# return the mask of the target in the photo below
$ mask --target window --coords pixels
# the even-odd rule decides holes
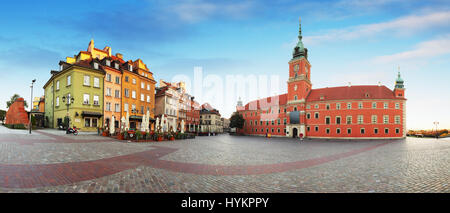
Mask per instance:
[[[107,88],[106,92],[106,96],[111,96],[111,88]]]
[[[141,94],[141,101],[145,101],[144,98],[144,94]]]
[[[399,134],[400,132],[399,128],[396,128],[395,131],[396,134]]]
[[[337,128],[336,131],[337,134],[340,134],[341,132],[340,128]]]
[[[111,66],[111,61],[110,60],[106,60],[106,64],[107,66]]]
[[[132,104],[132,111],[135,111],[136,109],[136,105],[134,104]]]
[[[378,134],[378,128],[374,128],[374,134]]]
[[[115,78],[115,82],[116,84],[120,84],[120,77],[116,76]]]
[[[129,77],[127,76],[125,76],[125,82],[129,82]]]
[[[286,133],[286,128],[284,128],[284,133]]]
[[[94,69],[98,69],[99,68],[98,63],[94,62]]]
[[[278,125],[282,124],[281,123],[281,121],[279,117],[277,120]]]
[[[377,115],[372,115],[372,124],[376,124],[377,122]]]
[[[120,112],[120,104],[115,104],[115,112]]]
[[[317,120],[319,117],[319,113],[317,112],[315,112],[314,116]]]
[[[400,109],[400,104],[399,103],[395,103],[395,109]]]
[[[67,86],[70,86],[71,84],[71,76],[69,76],[71,75],[67,76]]]
[[[307,130],[309,133],[310,129],[310,126],[307,126]]]
[[[364,134],[365,133],[365,129],[363,128],[361,128],[360,131],[361,134]]]
[[[315,108],[318,109],[319,107],[319,105],[317,104],[315,104]]]
[[[115,90],[115,98],[120,98],[120,90]]]
[[[294,100],[297,100],[297,95],[295,95],[294,98]]]
[[[133,85],[134,84],[136,84],[136,79],[134,77],[132,80]]]
[[[132,71],[133,70],[133,66],[131,65],[129,65],[129,70]]]
[[[361,102],[358,103],[358,108],[361,109],[363,108],[363,103]]]
[[[90,86],[90,76],[85,75],[84,78],[84,85],[86,86]]]
[[[56,99],[56,106],[59,106],[59,96],[57,96]]]
[[[317,126],[315,126],[315,130],[316,132],[319,131],[319,127]]]
[[[119,64],[117,62],[114,64],[115,68],[115,69],[119,69]]]
[[[83,97],[83,104],[89,104],[90,96],[89,94],[84,94]]]
[[[351,134],[351,128],[347,128],[347,134]]]
[[[347,116],[346,119],[346,124],[352,124],[352,116]]]
[[[99,83],[100,85],[99,78],[95,77],[94,77],[94,87],[98,88],[100,87]]]
[[[336,109],[339,110],[340,110],[341,106],[340,103],[337,103],[336,105]]]
[[[286,124],[287,124],[287,120],[288,119],[284,118],[283,123]]]
[[[363,124],[363,115],[358,115],[358,124]]]
[[[388,124],[389,122],[389,116],[388,115],[384,115],[383,118],[383,122],[384,124]]]
[[[141,106],[141,112],[143,115],[144,111],[144,106]]]
[[[394,120],[395,118],[395,124],[400,124],[400,116],[396,115],[398,116],[395,116]]]
[[[388,109],[388,103],[385,102],[384,105],[384,109]]]
[[[111,111],[111,103],[110,102],[106,102],[106,111]]]
[[[330,124],[330,117],[326,116],[328,117],[325,117],[325,122],[326,124]]]
[[[278,128],[277,131],[277,133],[280,133],[280,128]]]
[[[129,89],[126,88],[124,89],[125,97],[129,97]]]
[[[111,74],[107,74],[106,77],[106,81],[111,82]]]
[[[92,127],[97,127],[97,118],[92,118]]]
[[[145,87],[145,85],[142,81],[141,83],[141,88],[144,89]]]
[[[59,89],[59,84],[60,86],[59,81],[59,79],[56,83],[56,89],[58,92]]]
[[[385,134],[388,134],[389,133],[389,129],[387,128],[384,129]]]
[[[271,130],[272,134],[274,131],[273,127]]]
[[[341,124],[341,118],[342,117],[338,116],[336,118],[336,124]]]
[[[93,98],[93,104],[98,106],[99,104],[99,96],[98,95],[94,95]]]
[[[147,84],[147,90],[150,90],[150,86],[151,85]]]
[[[312,107],[309,105],[308,104],[306,108],[309,109]]]
[[[326,106],[327,111],[328,110],[330,109],[330,105],[328,103]]]
[[[132,93],[132,98],[136,99],[136,91],[133,90]]]
[[[330,129],[328,128],[326,128],[326,134],[329,134],[330,133]]]
[[[377,106],[376,102],[373,102],[372,104],[372,108],[375,109],[377,108]]]
[[[90,123],[91,119],[89,118],[85,118],[85,127],[89,127],[92,125],[90,124],[91,122]]]
[[[306,116],[308,120],[309,119],[311,118],[311,114],[309,113],[308,112]]]
[[[125,103],[124,106],[124,112],[128,112],[129,107],[128,103]]]
[[[294,111],[297,111],[297,107],[294,107]]]
[[[351,103],[347,103],[347,109],[351,109]]]
[[[147,95],[147,102],[150,102],[150,97],[151,96]]]

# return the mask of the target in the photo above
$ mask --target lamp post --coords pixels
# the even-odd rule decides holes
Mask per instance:
[[[438,126],[439,122],[436,121],[432,123],[435,125],[436,133],[436,139],[438,139]]]
[[[66,95],[68,96],[63,96],[62,99],[63,102],[66,103],[67,109],[67,115],[66,115],[68,118],[68,126],[67,128],[71,127],[70,126],[69,108],[70,104],[73,104],[74,100],[74,98],[69,95],[71,94]],[[67,103],[66,101],[67,99]]]
[[[31,118],[32,113],[33,101],[33,86],[36,81],[36,79],[33,79],[31,85],[30,84],[31,92],[31,96],[30,107],[29,122],[29,134],[31,134],[32,125]]]

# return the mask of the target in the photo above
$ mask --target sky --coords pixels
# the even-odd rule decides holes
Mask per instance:
[[[299,21],[301,16],[303,42],[308,51],[308,58],[311,64],[311,80],[314,88],[353,85],[375,85],[379,82],[392,89],[399,68],[405,82],[407,103],[407,129],[432,129],[434,120],[439,122],[439,128],[450,128],[450,99],[446,96],[450,90],[450,1],[381,0],[299,1],[290,0],[270,1],[210,1],[204,0],[140,1],[79,1],[71,3],[52,1],[23,1],[17,0],[4,2],[0,20],[1,31],[0,36],[0,109],[6,109],[6,101],[16,92],[30,102],[30,84],[32,79],[36,79],[33,95],[40,96],[44,94],[43,86],[50,77],[50,70],[58,70],[58,62],[87,48],[89,41],[94,38],[96,48],[111,47],[113,53],[122,53],[125,59],[142,59],[153,73],[156,80],[163,79],[167,81],[186,79],[189,92],[201,103],[207,102],[220,111],[223,117],[229,117],[234,110],[237,101],[240,96],[244,104],[255,99],[286,92],[286,82],[288,78],[288,62],[292,57],[292,51],[297,41]],[[228,87],[230,79],[258,79],[258,90],[237,88],[233,90]]]

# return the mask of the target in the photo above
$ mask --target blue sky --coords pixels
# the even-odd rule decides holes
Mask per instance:
[[[33,78],[37,79],[34,95],[43,95],[43,86],[50,76],[50,69],[57,69],[59,61],[86,49],[90,39],[94,39],[97,47],[111,46],[114,53],[119,52],[127,59],[141,58],[149,66],[156,80],[162,79],[169,80],[180,73],[192,77],[194,65],[203,67],[203,75],[214,74],[225,79],[225,75],[279,75],[281,87],[275,93],[285,92],[288,69],[287,63],[291,57],[292,49],[297,42],[298,18],[302,17],[303,44],[308,48],[309,60],[311,64],[313,88],[348,85],[375,84],[379,82],[393,89],[398,65],[405,81],[407,102],[407,128],[432,128],[432,122],[438,120],[443,128],[450,128],[449,98],[450,32],[450,3],[446,1],[385,0],[297,1],[289,0],[273,1],[210,1],[202,0],[172,1],[100,1],[78,1],[72,4],[53,1],[4,1],[0,21],[2,28],[0,35],[0,109],[6,109],[6,102],[15,92],[30,100],[29,84]],[[225,103],[206,99],[227,118],[233,110],[237,96],[232,96]],[[242,98],[247,102],[258,97],[249,95]]]

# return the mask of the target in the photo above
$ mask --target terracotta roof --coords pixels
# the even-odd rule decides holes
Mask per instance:
[[[385,86],[371,85],[365,85],[361,86],[347,86],[324,88],[316,89],[312,89],[306,100],[307,102],[316,101],[341,100],[354,99],[405,99],[403,98],[396,98],[393,91]]]
[[[265,109],[271,106],[276,105],[285,105],[287,102],[287,94],[280,94],[282,95],[273,96],[257,100],[252,101],[245,105],[242,110],[250,110]],[[278,102],[274,102],[276,98],[278,98]]]
[[[159,88],[156,93],[155,96],[159,97],[160,96],[164,96],[165,95],[165,91],[169,88],[167,86],[165,87]]]

